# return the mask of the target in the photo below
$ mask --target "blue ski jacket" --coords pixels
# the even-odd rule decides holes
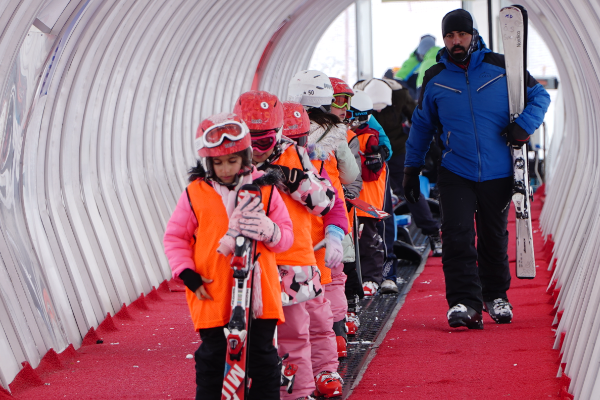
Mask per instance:
[[[449,60],[449,55],[444,47],[438,54],[438,63],[427,70],[421,90],[418,105],[413,114],[409,138],[406,143],[405,167],[421,167],[425,161],[425,157],[435,133],[437,132],[437,140],[442,149],[441,165],[450,171],[467,179],[478,182],[513,176],[512,159],[510,150],[500,132],[509,124],[509,104],[504,56],[490,51],[481,40],[479,49],[472,53],[468,68],[464,70]],[[527,72],[527,100],[525,110],[515,121],[530,135],[540,126],[550,103],[548,92]]]

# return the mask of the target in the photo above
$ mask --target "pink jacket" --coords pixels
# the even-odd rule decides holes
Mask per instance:
[[[181,272],[186,269],[196,270],[193,258],[193,254],[192,239],[198,225],[195,215],[191,208],[186,191],[184,191],[180,197],[176,207],[167,225],[163,241],[165,252],[169,261],[172,271],[173,277],[178,277]],[[281,232],[281,239],[275,246],[269,247],[273,252],[278,253],[288,250],[291,246],[293,242],[293,226],[287,209],[278,191],[274,188],[271,200],[269,215],[270,219],[278,226]],[[251,178],[256,179],[265,173],[261,171],[254,170]]]

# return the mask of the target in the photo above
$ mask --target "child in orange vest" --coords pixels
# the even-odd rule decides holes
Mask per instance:
[[[325,305],[321,277],[314,254],[311,233],[311,216],[321,216],[329,222],[337,216],[345,222],[343,204],[336,198],[334,189],[326,178],[320,176],[310,162],[305,149],[284,136],[291,128],[304,134],[304,140],[309,127],[308,115],[299,103],[281,103],[275,95],[264,91],[251,91],[242,94],[235,103],[234,112],[238,113],[250,128],[253,148],[253,161],[259,170],[282,172],[283,176],[281,191],[294,225],[294,243],[288,251],[277,254],[276,258],[282,282],[282,292],[286,322],[278,328],[278,350],[280,355],[289,354],[287,362],[298,365],[292,393],[288,393],[285,387],[281,387],[281,400],[307,399],[317,390],[321,393],[330,389],[326,384],[316,387],[314,377],[311,350],[317,350],[325,341],[310,337],[310,327],[322,325],[332,327],[326,311],[311,317],[306,309],[313,304]]]
[[[277,352],[273,344],[276,325],[284,322],[275,253],[287,250],[293,243],[292,222],[283,200],[275,187],[277,177],[257,171],[252,165],[252,147],[248,128],[236,114],[222,113],[208,118],[201,123],[196,136],[195,145],[200,161],[190,172],[190,183],[181,196],[167,226],[164,238],[165,249],[174,277],[180,277],[186,286],[186,297],[195,329],[199,332],[202,342],[195,354],[196,368],[196,399],[221,399],[227,345],[224,330],[231,316],[232,270],[230,266],[230,255],[234,248],[234,238],[240,234],[257,241],[258,263],[254,270],[254,285],[252,295],[252,319],[248,337],[248,349],[249,367],[247,373],[252,380],[248,399],[279,399],[280,373]],[[246,183],[254,183],[260,187],[262,198],[235,205],[238,189]]]
[[[379,133],[368,126],[368,119],[373,107],[372,101],[368,95],[362,91],[356,90],[353,99],[351,110],[353,114],[353,120],[350,127],[357,135],[360,145],[362,166],[363,187],[358,198],[382,210],[384,200],[386,181],[385,155],[379,150],[385,146],[379,146]],[[359,241],[359,248],[364,296],[374,296],[381,285],[383,265],[385,256],[384,252],[383,241],[377,230],[377,220],[363,211],[357,210],[358,220],[363,226],[361,237]]]

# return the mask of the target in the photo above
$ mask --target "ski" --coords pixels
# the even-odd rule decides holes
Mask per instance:
[[[227,343],[227,352],[221,400],[242,400],[246,398],[251,382],[247,375],[248,359],[247,353],[248,345],[248,336],[250,329],[252,288],[254,272],[254,266],[260,254],[256,255],[256,241],[240,235],[235,238],[235,249],[230,264],[233,271],[233,278],[230,321],[224,329]],[[236,200],[236,204],[256,197],[261,198],[260,188],[253,184],[245,184],[239,189]]]
[[[390,216],[390,214],[373,206],[370,204],[358,198],[350,199],[346,198],[346,201],[355,207],[367,213],[371,216],[380,220],[386,218]]]
[[[504,49],[509,102],[510,122],[514,122],[524,110],[526,102],[527,88],[526,80],[527,74],[526,58],[527,54],[527,33],[528,19],[526,9],[518,4],[500,9],[500,24]],[[532,195],[529,183],[527,145],[511,146],[514,176],[512,200],[514,204],[516,213],[516,276],[520,279],[533,279],[536,273],[532,233],[532,227],[530,211],[530,202]]]

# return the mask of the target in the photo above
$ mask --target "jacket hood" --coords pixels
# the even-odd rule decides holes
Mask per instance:
[[[341,142],[346,140],[346,127],[342,124],[332,125],[329,130],[312,121],[311,120],[310,130],[308,135],[307,148],[308,153],[311,160],[319,160],[323,161],[328,159],[337,149],[340,143]]]

